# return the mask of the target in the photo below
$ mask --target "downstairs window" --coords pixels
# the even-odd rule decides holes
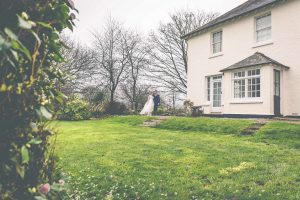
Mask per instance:
[[[248,98],[251,99],[256,98],[260,98],[261,96],[261,76],[260,69],[249,69],[251,70],[246,70],[235,72],[233,74],[233,98],[236,99],[244,99]]]

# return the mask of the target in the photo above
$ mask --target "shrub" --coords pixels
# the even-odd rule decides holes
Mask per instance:
[[[175,109],[175,110],[171,108],[167,109],[160,107],[159,106],[157,113],[157,115],[164,116],[186,116],[186,114],[185,110],[181,109]]]
[[[85,101],[78,98],[74,98],[68,101],[67,101],[65,105],[61,111],[59,111],[58,118],[58,119],[63,120],[77,121],[78,120],[85,120],[90,119],[91,115],[91,113],[88,102]]]
[[[103,108],[104,110],[103,114],[114,115],[123,115],[127,113],[127,108],[125,104],[118,102],[109,102],[105,104]]]
[[[51,118],[51,111],[53,108],[53,104],[62,102],[63,95],[56,89],[62,84],[62,75],[53,64],[61,62],[63,59],[60,54],[60,49],[64,46],[59,39],[59,35],[66,27],[73,28],[73,18],[74,14],[71,14],[73,3],[71,0],[48,0],[42,1],[24,0],[20,1],[4,0],[0,0],[0,6],[0,122],[0,199],[32,199],[36,196],[39,196],[38,189],[40,185],[49,182],[53,182],[51,172],[54,162],[52,158],[53,153],[49,147],[50,143],[48,139],[54,133],[46,127],[46,120]]]
[[[184,100],[184,105],[185,111],[187,115],[187,116],[191,116],[192,115],[192,111],[194,106],[194,103],[192,101],[188,100],[186,100],[185,102]]]
[[[106,96],[104,92],[100,91],[98,91],[94,92],[94,95],[89,98],[89,101],[91,105],[91,108],[92,116],[98,118],[104,115],[104,108],[106,104]]]

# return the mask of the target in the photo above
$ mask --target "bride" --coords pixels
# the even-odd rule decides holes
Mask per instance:
[[[151,91],[148,97],[148,99],[143,108],[141,112],[139,113],[142,115],[146,115],[151,116],[154,109],[154,103],[153,99],[154,97],[152,92]]]

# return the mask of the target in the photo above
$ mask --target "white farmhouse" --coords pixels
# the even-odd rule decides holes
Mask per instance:
[[[189,33],[182,37],[187,41],[188,47],[188,99],[192,101],[197,106],[201,106],[206,114],[261,116],[300,116],[300,0],[250,0],[237,7],[198,29]]]

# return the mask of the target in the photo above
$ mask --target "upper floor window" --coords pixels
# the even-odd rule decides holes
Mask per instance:
[[[221,31],[216,32],[212,33],[212,41],[211,39],[212,45],[212,53],[214,54],[222,52],[222,38],[223,32]]]
[[[264,41],[271,40],[272,25],[271,24],[271,14],[269,14],[256,18],[256,42],[262,42]]]

